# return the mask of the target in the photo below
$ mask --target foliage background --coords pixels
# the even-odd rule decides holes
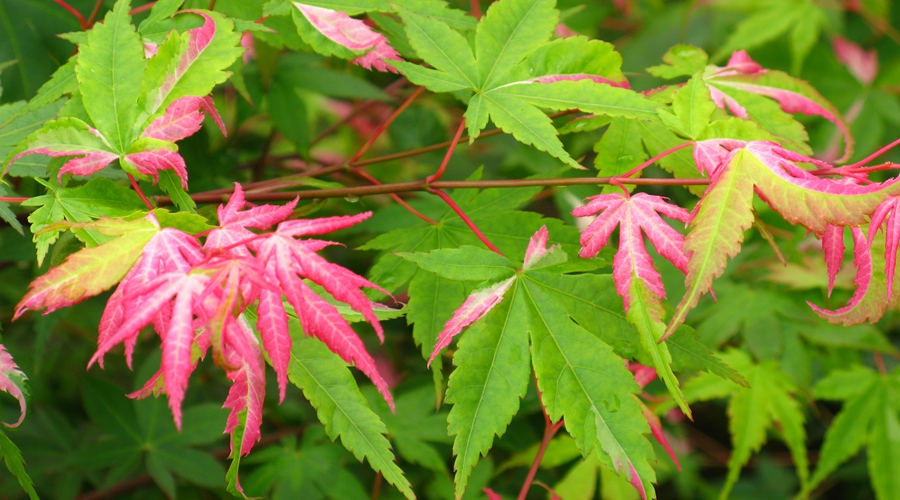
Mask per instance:
[[[202,362],[187,392],[185,430],[177,434],[164,399],[130,401],[123,395],[138,388],[160,362],[153,343],[139,346],[133,374],[119,357],[110,357],[104,370],[84,370],[93,348],[106,294],[65,310],[10,323],[13,310],[30,281],[73,250],[78,241],[65,237],[54,246],[43,268],[36,267],[34,245],[7,226],[0,230],[0,313],[4,343],[31,381],[31,414],[23,427],[8,433],[21,450],[40,494],[48,498],[213,498],[223,496],[228,440],[222,433],[227,412],[219,407],[227,391],[221,372]],[[561,0],[558,6],[569,29],[616,44],[633,89],[648,89],[667,83],[646,73],[672,45],[689,42],[713,55],[744,47],[764,67],[784,70],[810,82],[840,110],[860,109],[852,122],[857,160],[900,135],[900,35],[893,29],[900,15],[887,0],[851,1],[595,1]],[[352,156],[384,117],[414,89],[393,74],[367,71],[341,60],[268,45],[262,35],[255,40],[255,58],[247,59],[241,72],[249,104],[232,82],[216,89],[214,97],[230,132],[224,139],[207,119],[203,130],[179,144],[191,173],[191,193],[285,175]],[[827,299],[824,264],[810,255],[811,238],[760,205],[761,214],[791,264],[781,268],[766,241],[756,232],[748,233],[744,249],[717,283],[718,304],[706,300],[689,318],[706,344],[714,348],[739,347],[797,385],[793,395],[803,408],[810,462],[814,466],[827,429],[842,405],[814,398],[814,386],[831,372],[860,365],[877,366],[873,352],[885,353],[886,372],[895,368],[899,317],[891,311],[876,325],[839,328],[818,321],[804,301],[840,305],[852,294],[852,275],[841,275],[837,294]],[[399,494],[340,446],[329,441],[306,399],[292,386],[281,406],[273,389],[267,396],[262,443],[242,463],[241,478],[247,493],[282,498],[400,498]],[[396,378],[397,412],[393,416],[370,385],[359,380],[371,404],[387,424],[401,466],[421,498],[453,498],[451,449],[446,430],[446,407],[435,413],[434,384],[404,318],[385,322],[386,342],[381,346],[362,335],[384,369]],[[30,98],[56,68],[73,54],[74,45],[56,35],[82,29],[76,18],[50,0],[0,0],[0,62],[16,61],[1,72],[2,104]],[[679,473],[658,446],[659,498],[716,498],[725,478],[731,447],[726,398],[693,403],[694,423],[670,413],[663,423],[683,468]],[[522,483],[545,424],[532,386],[515,418],[474,472],[465,498],[481,498],[483,485],[513,496]],[[560,161],[499,134],[461,147],[451,160],[445,179],[464,179],[483,166],[483,178],[521,178],[531,175],[563,175]],[[455,100],[426,92],[398,117],[367,155],[373,157],[412,150],[449,140],[463,110]],[[354,250],[375,236],[414,220],[385,195],[305,204],[317,215],[378,211],[372,221],[339,235],[346,246],[327,249],[328,258],[368,276],[377,251]],[[559,436],[543,460],[538,480],[576,498],[634,498],[636,492],[604,468],[582,461],[570,438]],[[749,460],[731,498],[789,498],[799,490],[792,454],[770,429],[771,440]],[[812,494],[822,498],[874,498],[865,452],[855,455]],[[568,244],[577,244],[570,211],[596,187],[545,189],[525,203],[524,209],[567,221]],[[862,85],[834,56],[832,38],[839,35],[877,52],[880,70],[872,85]],[[368,166],[383,183],[419,179],[433,172],[444,154],[443,149]],[[600,131],[563,137],[567,151],[591,164]],[[826,121],[802,117],[815,152],[824,153],[833,139],[834,127]],[[263,1],[218,0],[213,10],[249,20],[258,19]],[[308,183],[312,188],[367,184],[344,170]],[[662,266],[669,297],[679,298],[683,287],[676,269]],[[23,494],[5,470],[1,471],[0,495],[13,498]],[[684,204],[693,199],[683,188],[646,188]],[[23,196],[40,196],[44,188],[24,177],[15,189]],[[441,213],[440,204],[423,194],[412,197],[426,213]],[[0,420],[12,421],[17,408],[11,399],[3,398]],[[93,0],[72,0],[69,5],[86,14],[94,8]],[[666,388],[657,381],[646,388],[649,394],[665,398]],[[184,7],[208,8],[206,1],[188,0]],[[797,48],[809,45],[808,55],[798,63]],[[0,137],[0,157],[13,147]],[[356,112],[349,124],[340,121],[349,108]],[[535,486],[529,498],[542,498],[546,492]],[[100,2],[100,17],[114,2]],[[454,7],[469,11],[471,4],[459,2]]]

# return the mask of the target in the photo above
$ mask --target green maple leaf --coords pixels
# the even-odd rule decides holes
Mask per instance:
[[[877,499],[891,499],[900,495],[900,412],[897,403],[900,392],[900,372],[895,370],[889,374],[881,374],[867,367],[857,366],[849,370],[833,372],[818,383],[813,391],[816,398],[821,399],[845,401],[844,405],[826,432],[817,467],[807,487],[807,492],[817,486],[843,463],[858,453],[863,447],[867,446],[869,474]]]
[[[343,445],[359,460],[366,459],[374,470],[381,473],[388,482],[396,487],[408,499],[416,498],[409,483],[396,463],[389,443],[386,437],[387,429],[383,421],[370,408],[358,387],[346,363],[330,350],[319,340],[303,335],[296,320],[291,320],[293,346],[288,371],[289,380],[301,389],[316,410],[320,421],[325,425],[326,433],[332,441],[340,437]]]
[[[615,84],[624,80],[619,69],[621,58],[607,43],[577,37],[547,42],[560,16],[552,0],[502,0],[493,4],[478,25],[474,39],[474,50],[460,33],[441,21],[398,8],[410,43],[421,58],[435,69],[400,61],[389,62],[414,82],[436,92],[461,92],[467,102],[466,118],[470,140],[474,140],[490,120],[521,142],[547,152],[574,167],[580,166],[564,149],[551,120],[540,109],[557,111],[573,109],[603,115],[643,119],[653,118],[656,104],[629,90],[596,82],[600,81]]]
[[[769,0],[753,4],[759,9],[738,24],[723,45],[712,58],[720,61],[736,50],[749,49],[760,46],[789,33],[793,73],[798,74],[805,59],[816,42],[829,14],[815,3],[804,0]]]
[[[476,291],[467,301],[481,294],[493,294],[497,304],[480,314],[464,313],[465,305],[453,316],[466,315],[463,326],[473,323],[461,340],[452,360],[456,368],[449,378],[446,401],[453,405],[448,418],[448,431],[454,438],[457,498],[463,495],[472,469],[492,445],[495,435],[503,435],[528,387],[530,358],[548,413],[553,420],[565,419],[566,426],[584,456],[592,456],[626,478],[647,495],[653,497],[653,451],[644,434],[649,430],[634,395],[640,390],[611,345],[634,348],[638,341],[621,310],[621,303],[611,286],[611,276],[561,274],[578,268],[567,268],[566,255],[559,248],[536,251],[531,243],[522,270],[503,257],[472,246],[402,255],[425,270],[449,280],[464,280],[483,283],[499,282]],[[436,351],[451,341],[442,333]],[[471,261],[469,270],[451,263]]]
[[[130,189],[122,187],[107,179],[96,178],[81,186],[73,188],[61,186],[52,182],[35,179],[48,189],[48,193],[22,202],[23,206],[40,207],[28,216],[37,249],[37,261],[40,266],[51,244],[57,240],[63,228],[41,231],[44,227],[62,220],[73,222],[86,222],[103,217],[124,217],[140,211],[145,208],[139,197]],[[91,230],[79,229],[74,232],[84,243],[91,247],[110,240]]]
[[[773,362],[754,363],[740,350],[730,350],[722,355],[723,359],[745,376],[750,387],[742,387],[728,380],[709,374],[701,374],[684,384],[685,397],[691,402],[704,401],[726,397],[730,397],[728,405],[729,429],[732,437],[733,451],[728,464],[728,474],[719,498],[726,499],[738,479],[742,468],[750,458],[765,443],[767,432],[774,428],[788,447],[793,458],[802,487],[806,487],[809,475],[805,442],[804,413],[792,395],[799,390],[787,375]]]

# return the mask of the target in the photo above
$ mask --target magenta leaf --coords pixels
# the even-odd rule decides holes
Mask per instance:
[[[384,71],[397,72],[394,68],[386,64],[383,60],[402,60],[396,50],[391,47],[384,36],[373,31],[362,21],[351,18],[346,13],[296,2],[294,4],[312,26],[324,36],[335,43],[355,52],[368,51],[352,61],[365,68]]]
[[[255,229],[266,230],[288,218],[298,201],[296,199],[283,206],[262,205],[244,211],[245,199],[242,187],[235,182],[235,190],[226,205],[220,205],[217,211],[219,226],[210,232],[204,245],[204,250],[208,252],[237,246],[246,254],[248,251],[245,243],[251,243],[258,236],[248,229]]]
[[[843,262],[845,246],[843,240],[844,228],[839,226],[829,225],[822,236],[822,244],[828,277],[828,296],[830,297],[835,285],[837,275],[840,271]]]
[[[876,231],[884,224],[885,228],[885,271],[888,301],[892,296],[892,291],[897,258],[898,247],[900,247],[900,204],[900,197],[892,196],[879,205],[872,215],[869,228],[868,244],[871,248]]]
[[[223,122],[210,97],[185,96],[173,101],[166,110],[165,114],[152,122],[140,136],[174,142],[193,135],[201,128],[205,111],[214,120],[224,135],[227,135]]]
[[[578,254],[582,257],[593,257],[606,245],[613,230],[620,226],[619,247],[613,262],[613,272],[617,291],[622,298],[626,312],[629,308],[629,293],[633,276],[646,282],[652,292],[661,298],[665,298],[665,290],[659,274],[655,269],[651,258],[646,249],[643,238],[645,233],[660,254],[675,265],[680,270],[686,272],[688,260],[683,251],[684,237],[661,219],[660,214],[684,222],[689,220],[690,214],[682,208],[668,203],[661,197],[640,193],[630,196],[620,193],[592,196],[589,203],[572,211],[575,217],[586,217],[600,213],[581,235],[582,250]]]
[[[582,73],[576,73],[572,74],[554,74],[542,76],[516,83],[552,83],[562,81],[569,81],[590,80],[596,83],[606,84],[614,87],[630,89],[630,85],[627,80],[621,81],[617,81],[597,75]]]
[[[527,247],[523,265],[523,269],[526,270],[533,267],[549,254],[555,250],[562,247],[558,244],[548,248],[549,238],[549,233],[546,226],[542,226],[531,238]]]
[[[175,151],[167,149],[154,149],[156,150],[143,151],[126,155],[123,159],[140,174],[152,178],[155,185],[159,180],[159,171],[164,170],[173,170],[181,181],[182,188],[187,189],[187,169],[183,158]]]
[[[515,276],[473,292],[454,313],[450,320],[448,320],[438,337],[431,355],[428,361],[429,366],[442,349],[448,346],[454,337],[460,333],[463,329],[483,317],[495,306],[501,302],[505,293],[515,281],[516,277]]]
[[[652,434],[659,444],[663,446],[667,453],[673,461],[680,472],[682,468],[678,459],[663,431],[661,422],[658,416],[643,403],[641,403],[642,412],[648,423]]]
[[[26,396],[26,390],[25,382],[27,378],[24,373],[20,370],[10,354],[1,343],[0,345],[0,392],[6,392],[18,400],[20,411],[20,415],[17,421],[11,424],[3,422],[7,427],[14,428],[19,426],[25,418],[27,405]]]
[[[232,384],[223,407],[231,409],[226,424],[225,433],[233,433],[239,427],[241,414],[246,411],[246,420],[238,453],[242,456],[247,455],[259,439],[262,420],[262,410],[265,393],[265,379],[263,355],[255,336],[243,319],[231,320],[223,356],[225,363],[237,369],[228,370],[227,375]],[[232,441],[232,456],[236,455]]]

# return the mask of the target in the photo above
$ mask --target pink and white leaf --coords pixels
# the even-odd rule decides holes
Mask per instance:
[[[472,293],[454,313],[450,320],[445,324],[443,329],[436,339],[435,346],[428,361],[428,367],[442,349],[448,346],[454,337],[460,333],[463,329],[482,318],[494,307],[501,302],[506,292],[517,278],[514,276]]]
[[[525,255],[523,269],[530,269],[548,254],[556,249],[560,248],[559,244],[548,247],[549,239],[549,233],[546,226],[542,226],[530,239]]]
[[[162,170],[173,170],[181,180],[181,186],[187,190],[187,179],[188,175],[184,160],[177,152],[161,149],[129,154],[125,156],[125,160],[129,162],[143,175],[154,178],[154,185],[159,179],[158,171]]]
[[[223,134],[227,135],[221,118],[210,97],[185,96],[173,101],[167,108],[164,114],[153,121],[143,132],[140,137],[153,138],[173,142],[181,140],[194,134],[201,128],[205,111],[216,122]]]
[[[193,326],[193,304],[195,296],[203,289],[206,277],[199,275],[186,275],[183,281],[175,299],[171,318],[168,325],[168,329],[162,339],[162,366],[164,381],[164,387],[169,400],[169,405],[172,412],[176,426],[180,431],[182,419],[181,406],[188,383],[189,376],[193,372],[195,364],[191,358],[195,334]]]
[[[27,407],[26,397],[23,389],[24,383],[27,378],[17,365],[10,354],[2,344],[0,344],[0,392],[5,392],[17,399],[20,410],[20,415],[17,421],[11,424],[3,422],[7,427],[14,428],[19,426],[25,418]]]
[[[186,10],[180,12],[200,15],[204,20],[201,26],[188,31],[188,48],[183,54],[173,74],[166,78],[154,96],[149,110],[151,115],[161,108],[165,101],[176,85],[193,64],[204,52],[216,34],[217,27],[214,19],[205,12],[200,10]]]
[[[220,205],[217,211],[219,226],[211,231],[206,240],[204,247],[205,251],[228,248],[238,245],[241,249],[239,253],[248,254],[247,245],[255,249],[257,235],[248,229],[260,229],[265,230],[287,219],[291,214],[298,201],[296,198],[284,206],[263,205],[244,210],[245,200],[244,192],[240,184],[235,183],[235,190],[226,205]],[[241,242],[248,242],[242,246]]]
[[[843,262],[845,247],[843,240],[844,227],[831,225],[828,225],[828,227],[822,236],[822,244],[828,277],[828,296],[830,297],[835,285],[837,275],[840,271]]]
[[[610,235],[617,225],[620,237],[619,246],[612,265],[617,291],[622,298],[625,309],[629,309],[629,292],[633,276],[642,279],[653,293],[661,298],[665,298],[665,290],[659,274],[655,269],[644,243],[645,233],[661,255],[682,271],[686,272],[688,260],[683,251],[684,237],[661,219],[660,214],[684,222],[690,220],[690,214],[684,209],[668,203],[661,197],[640,193],[630,196],[620,193],[593,196],[589,203],[572,211],[575,217],[585,217],[600,213],[582,234],[581,243],[583,247],[580,253],[581,257],[589,257],[594,255],[607,244]]]
[[[328,39],[352,51],[369,51],[365,54],[356,58],[353,62],[368,69],[374,68],[378,70],[396,72],[396,70],[383,62],[384,59],[395,60],[401,60],[397,51],[390,46],[384,36],[373,31],[362,21],[354,19],[342,12],[295,2],[293,3],[315,29]]]
[[[879,71],[879,64],[876,50],[867,51],[855,43],[851,42],[840,36],[836,36],[832,41],[835,54],[839,61],[846,66],[850,73],[862,84],[868,86],[873,82]]]
[[[707,140],[694,142],[693,158],[700,172],[712,178],[720,167],[728,158],[731,152],[746,145],[746,141],[742,141],[733,139],[711,139]]]
[[[604,84],[618,88],[630,89],[630,84],[627,80],[617,81],[597,75],[582,73],[572,73],[570,74],[552,74],[534,78],[517,83],[553,83],[563,81],[572,81],[589,80],[600,84]]]
[[[67,174],[71,174],[79,176],[88,176],[104,168],[120,156],[116,154],[107,152],[89,152],[82,157],[71,159],[62,166],[58,174],[58,179],[61,180],[63,175]],[[39,152],[39,154],[46,154],[50,156],[68,156],[68,154],[60,154],[45,152]]]
[[[262,290],[259,297],[257,326],[263,345],[275,371],[279,390],[279,402],[283,402],[286,393],[287,377],[287,370],[290,359],[290,352],[292,343],[288,327],[287,316],[282,301],[281,294],[266,290]]]

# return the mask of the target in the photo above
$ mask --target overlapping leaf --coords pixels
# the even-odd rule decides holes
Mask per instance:
[[[399,9],[409,41],[421,58],[435,69],[431,69],[405,62],[390,63],[414,82],[436,92],[464,91],[471,94],[465,114],[470,140],[474,140],[490,120],[520,141],[559,158],[571,166],[579,166],[564,149],[550,119],[538,109],[561,110],[577,109],[596,114],[648,119],[655,113],[656,105],[630,90],[613,87],[625,83],[619,69],[620,59],[604,42],[573,38],[546,43],[559,17],[552,0],[503,0],[493,4],[480,22],[476,31],[474,51],[460,33],[438,20]]]

